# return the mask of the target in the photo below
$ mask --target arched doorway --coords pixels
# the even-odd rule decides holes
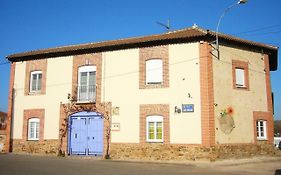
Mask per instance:
[[[101,156],[103,153],[103,130],[104,126],[103,117],[101,114],[94,112],[90,112],[82,111],[84,112],[79,112],[71,115],[70,117],[69,115],[69,138],[68,151],[70,155],[88,155]]]

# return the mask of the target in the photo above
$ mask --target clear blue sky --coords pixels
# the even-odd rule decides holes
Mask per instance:
[[[65,45],[93,42],[138,36],[160,33],[165,32],[163,28],[156,24],[157,21],[164,23],[170,17],[172,30],[179,29],[192,26],[195,23],[201,27],[215,30],[219,17],[228,6],[236,2],[235,0],[114,0],[40,0],[0,0],[0,64],[4,61],[5,56],[14,53]],[[281,0],[249,0],[247,4],[238,6],[227,13],[221,24],[220,32],[231,34],[250,40],[272,44],[277,46],[281,45]],[[0,65],[0,111],[7,111],[9,72],[10,64]],[[275,94],[275,118],[281,119],[281,112],[280,108],[281,100],[281,89],[280,87],[281,67],[276,71],[271,73],[272,88]],[[248,31],[252,32],[244,33]]]

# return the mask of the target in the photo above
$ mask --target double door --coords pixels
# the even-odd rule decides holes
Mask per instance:
[[[74,117],[70,117],[70,128],[69,153],[73,155],[102,155],[103,151],[103,118],[100,116],[85,116],[87,117],[79,116],[72,116]]]

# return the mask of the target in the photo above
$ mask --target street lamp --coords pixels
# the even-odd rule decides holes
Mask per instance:
[[[233,8],[240,4],[244,4],[248,1],[246,0],[239,0],[239,1],[225,9],[221,16],[220,16],[219,20],[217,24],[216,31],[216,48],[218,55],[218,59],[220,59],[219,54],[219,46],[218,33],[219,27],[222,19],[228,11],[229,11]]]

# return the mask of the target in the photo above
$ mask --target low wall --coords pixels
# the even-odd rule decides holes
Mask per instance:
[[[224,159],[247,158],[264,155],[275,155],[276,151],[273,145],[270,145],[265,142],[261,142],[257,144],[243,144],[217,145],[213,147],[209,148],[198,145],[186,145],[168,144],[148,143],[140,144],[136,144],[110,143],[110,155],[111,159],[118,160],[154,160],[175,161],[198,160],[208,160],[212,161]],[[48,154],[52,155],[56,155],[58,151],[58,146],[59,140],[29,141],[19,140],[13,139],[13,152],[16,153]]]
[[[4,151],[6,139],[6,134],[5,130],[0,130],[0,153],[3,153],[5,150]]]
[[[35,141],[26,141],[19,139],[20,140],[14,139],[12,142],[13,152],[16,153],[25,153],[44,154],[53,154],[53,155],[57,154],[58,150],[58,145],[59,141],[57,140],[53,140]]]
[[[272,145],[262,143],[258,144],[247,144],[219,145],[209,148],[193,145],[184,145],[162,144],[111,144],[110,149],[111,157],[112,159],[129,160],[164,160],[169,161],[174,160],[178,161],[189,160],[208,160],[213,161],[222,159],[239,158],[244,158],[262,155],[274,155],[275,151]]]

